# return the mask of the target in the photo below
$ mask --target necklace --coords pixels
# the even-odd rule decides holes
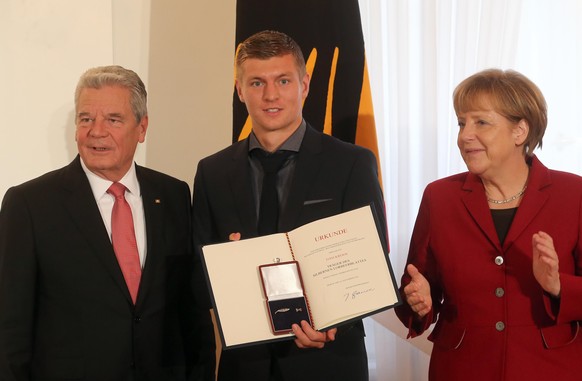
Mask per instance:
[[[494,204],[505,204],[513,201],[517,199],[523,195],[527,187],[525,184],[521,191],[507,199],[503,200],[496,200],[489,198],[487,198],[487,201]]]

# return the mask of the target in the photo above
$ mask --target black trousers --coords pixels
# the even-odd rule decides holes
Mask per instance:
[[[268,344],[262,344],[239,348],[223,350],[220,361],[218,375],[218,381],[351,381],[368,381],[368,372],[367,355],[365,347],[363,326],[361,321],[355,324],[339,328],[334,342],[327,343],[323,349],[299,349],[292,340]]]

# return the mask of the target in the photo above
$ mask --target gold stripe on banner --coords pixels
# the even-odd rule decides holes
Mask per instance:
[[[339,51],[338,47],[335,47],[331,65],[329,78],[328,85],[328,90],[325,115],[324,126],[323,132],[329,135],[332,135],[332,118],[333,100],[334,88],[337,66]]]
[[[356,127],[356,131],[355,144],[370,149],[375,154],[378,165],[378,176],[380,184],[382,186],[382,181],[380,161],[374,114],[371,90],[366,58],[364,58],[364,69],[362,87]]]

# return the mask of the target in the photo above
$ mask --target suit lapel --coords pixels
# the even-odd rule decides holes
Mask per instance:
[[[323,161],[321,160],[322,148],[321,136],[313,130],[311,126],[307,124],[307,127],[300,150],[297,156],[296,166],[290,188],[287,203],[281,212],[280,219],[280,223],[282,231],[288,231],[296,227],[299,215],[303,207],[303,203],[306,198],[311,185],[314,183]]]
[[[504,243],[504,249],[507,249],[523,233],[526,228],[540,211],[548,200],[549,196],[549,192],[545,192],[542,190],[551,184],[551,179],[548,169],[540,163],[535,155],[530,170],[530,175],[528,187],[512,223]]]
[[[477,224],[488,239],[499,251],[501,249],[498,236],[493,221],[490,210],[487,203],[486,198],[481,180],[475,175],[468,173],[463,186],[464,195],[462,195],[462,200],[467,210],[476,224]]]
[[[63,170],[61,184],[63,184],[63,202],[72,219],[77,226],[82,236],[88,243],[92,252],[102,264],[129,301],[131,301],[130,295],[117,261],[113,248],[99,210],[93,195],[89,182],[81,166],[79,155],[77,158]]]
[[[163,210],[163,199],[159,188],[155,182],[150,179],[140,166],[136,166],[136,173],[140,186],[141,195],[144,211],[147,246],[146,261],[142,273],[136,306],[138,309],[147,296],[149,289],[155,283],[153,278],[156,274],[158,269],[163,265],[164,254],[160,249],[164,247],[163,236]]]
[[[250,237],[258,235],[257,228],[257,220],[255,200],[253,196],[251,181],[252,178],[249,165],[248,152],[248,138],[245,141],[238,144],[233,153],[231,165],[227,165],[228,176],[229,180],[230,190],[233,196],[240,222],[239,226],[243,229],[250,229],[247,231],[241,231],[242,237]]]

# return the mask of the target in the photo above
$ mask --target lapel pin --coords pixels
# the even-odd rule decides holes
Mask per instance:
[[[154,203],[157,204],[161,204],[161,200],[159,199],[154,199]]]

